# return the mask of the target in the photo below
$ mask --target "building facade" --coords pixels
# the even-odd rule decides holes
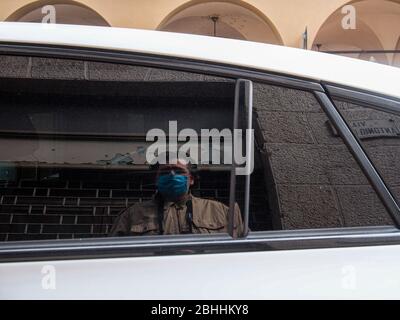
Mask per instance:
[[[218,1],[200,0],[147,0],[82,0],[78,1],[66,0],[3,0],[0,4],[0,21],[7,21],[68,23],[133,28],[179,32],[232,38],[304,48],[349,56],[400,67],[400,0],[278,0],[222,0]]]

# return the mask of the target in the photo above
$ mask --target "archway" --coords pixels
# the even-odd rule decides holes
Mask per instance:
[[[271,22],[258,10],[238,1],[203,1],[195,4],[185,5],[179,8],[166,17],[157,30],[213,36],[246,40],[276,44],[283,44],[282,40],[278,32]]]
[[[312,49],[344,55],[352,57],[386,64],[390,64],[393,54],[385,51],[390,51],[394,49],[400,34],[400,4],[395,1],[379,0],[362,0],[351,2],[351,4],[355,9],[356,24],[354,29],[344,29],[342,22],[346,14],[341,11],[342,7],[336,10],[325,22],[319,30],[314,40]]]
[[[394,55],[393,64],[393,66],[400,67],[400,52],[399,52]],[[400,51],[400,37],[399,37],[396,48],[397,51]]]
[[[78,2],[64,1],[56,1],[36,1],[21,8],[8,17],[6,21],[25,22],[42,22],[50,12],[46,6],[50,6],[54,7],[56,20],[55,18],[56,23],[63,24],[93,25],[96,26],[110,26],[106,20],[94,10]]]

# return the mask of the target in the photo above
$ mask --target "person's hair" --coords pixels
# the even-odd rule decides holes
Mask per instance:
[[[150,165],[149,169],[154,172],[157,172],[161,165],[176,164],[175,160],[181,163],[184,163],[189,172],[192,176],[194,179],[195,185],[199,178],[198,175],[198,166],[194,162],[188,155],[184,158],[175,157],[177,156],[173,153],[167,152],[165,154],[166,164],[162,163],[156,162],[155,163]],[[174,163],[171,162],[173,161]]]

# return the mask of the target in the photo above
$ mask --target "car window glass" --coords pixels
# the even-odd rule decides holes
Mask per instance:
[[[0,56],[2,60],[13,61],[22,67],[26,67],[26,73],[13,76],[8,72],[2,75],[0,69],[0,140],[0,239],[4,241],[29,240],[96,238],[109,236],[117,220],[126,209],[138,204],[139,208],[154,200],[157,188],[156,171],[150,167],[146,157],[147,150],[158,138],[157,134],[152,142],[145,141],[147,134],[154,129],[164,132],[169,139],[184,129],[191,129],[187,136],[195,135],[200,136],[202,129],[214,130],[218,132],[232,129],[235,81],[231,79],[200,74],[155,68],[83,61],[45,58]],[[202,233],[219,233],[225,231],[221,212],[225,213],[229,198],[230,165],[210,161],[213,155],[224,153],[224,143],[212,150],[211,138],[208,150],[199,149],[199,161],[202,154],[208,152],[210,160],[199,163],[191,192],[194,197],[212,201],[206,205],[202,202],[201,208],[211,206],[213,212],[220,212],[220,216],[211,214],[205,222],[195,214],[192,219]],[[154,209],[150,219],[130,221],[128,235],[159,235],[158,211]],[[252,194],[252,203],[262,203],[257,207],[261,216],[266,196],[262,188]],[[185,226],[187,217],[183,215],[182,220],[170,222]],[[243,209],[242,198],[237,196],[239,214]],[[238,178],[237,187],[240,196],[244,183]],[[174,174],[182,176],[184,169],[175,169]],[[193,201],[193,210],[198,210],[198,203]],[[177,145],[182,146],[186,141],[180,141]],[[135,220],[141,214],[134,213]],[[260,228],[268,226],[267,221]],[[188,228],[184,233],[191,233]]]
[[[382,177],[397,201],[399,201],[400,197],[400,116],[391,113],[378,110],[359,104],[350,103],[337,100],[335,103],[343,117],[344,117],[350,128],[358,139],[369,157]]]
[[[254,106],[257,113],[259,129],[259,145],[262,149],[261,160],[264,164],[270,208],[270,214],[274,229],[305,229],[389,225],[394,224],[385,208],[341,138],[337,134],[312,93],[259,83],[255,85]],[[259,185],[251,184],[255,189]]]

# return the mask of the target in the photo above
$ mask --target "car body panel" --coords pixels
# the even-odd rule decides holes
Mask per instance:
[[[365,299],[400,299],[400,246],[377,246],[371,247],[320,249],[241,253],[148,257],[37,262],[15,263],[0,263],[0,299],[7,299]],[[54,271],[54,287],[48,287],[44,283],[50,266]]]

